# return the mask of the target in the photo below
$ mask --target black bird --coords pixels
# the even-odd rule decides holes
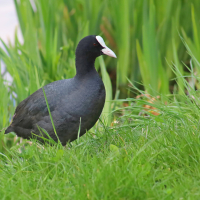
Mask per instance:
[[[94,66],[95,60],[99,55],[106,55],[117,58],[116,57],[115,53],[106,46],[101,36],[90,35],[82,39],[79,43],[76,50],[76,73],[75,78],[56,81],[44,86],[44,90],[46,95],[53,120],[58,137],[62,145],[66,145],[66,143],[77,139],[78,135],[81,136],[95,124],[101,114],[105,101],[105,87]],[[14,132],[19,136],[28,139],[36,137],[36,139],[43,143],[44,141],[41,137],[49,138],[39,128],[45,129],[54,141],[59,142],[53,128],[46,103],[44,96],[43,90],[39,89],[24,100],[20,102],[15,111],[12,122],[5,132],[5,133]]]

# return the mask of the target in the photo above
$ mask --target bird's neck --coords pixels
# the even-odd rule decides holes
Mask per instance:
[[[76,56],[76,76],[82,76],[87,75],[90,71],[94,71],[94,70],[96,71],[94,66],[95,60],[95,58],[87,57]]]

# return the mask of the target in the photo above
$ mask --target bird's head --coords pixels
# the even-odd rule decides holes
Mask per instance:
[[[96,59],[95,58],[101,55],[107,55],[112,57],[117,58],[114,52],[106,46],[104,41],[102,37],[100,36],[91,35],[83,38],[79,43],[76,50],[76,57],[84,57]]]

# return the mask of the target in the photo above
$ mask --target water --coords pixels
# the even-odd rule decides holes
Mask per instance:
[[[14,33],[16,28],[18,28],[19,31],[19,25],[17,18],[16,10],[15,9],[13,0],[0,0],[0,31],[0,38],[7,43],[9,39],[13,44],[14,40]],[[21,34],[19,32],[17,33]],[[21,38],[21,35],[20,36]]]
[[[12,43],[14,43],[14,37],[16,27],[18,31],[18,36],[20,41],[24,41],[22,40],[22,36],[20,32],[19,24],[17,18],[17,16],[13,0],[0,0],[0,37],[7,45],[9,40]],[[11,77],[7,72],[4,77],[7,80],[12,81],[12,79]],[[5,66],[1,61],[1,73],[4,73],[5,71]],[[0,43],[0,47],[2,47],[1,41]]]

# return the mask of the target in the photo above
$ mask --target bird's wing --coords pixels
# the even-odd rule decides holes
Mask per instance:
[[[13,118],[12,126],[19,126],[24,128],[31,129],[33,125],[34,124],[35,124],[39,121],[46,116],[49,116],[49,114],[45,99],[44,94],[42,89],[39,89],[20,103],[17,107]],[[64,94],[62,89],[63,89],[67,90],[66,86],[70,85],[70,80],[72,79],[68,79],[66,80],[62,80],[54,82],[45,86],[44,89],[47,99],[50,110],[52,112],[59,103],[63,97]],[[68,82],[66,85],[66,81]]]

